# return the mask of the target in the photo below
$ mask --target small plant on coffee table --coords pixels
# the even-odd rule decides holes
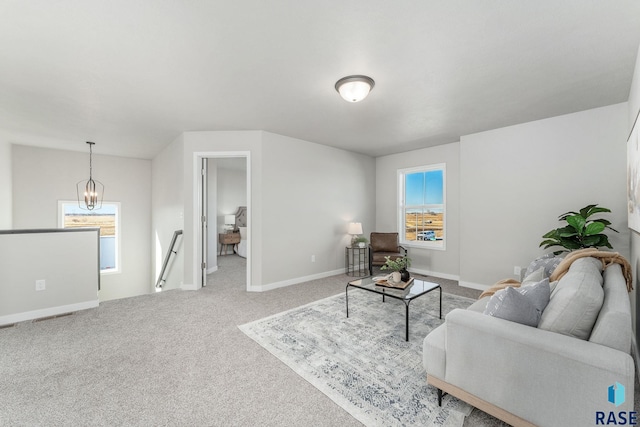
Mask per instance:
[[[385,256],[386,261],[385,264],[381,266],[381,270],[390,270],[399,272],[401,275],[401,280],[406,282],[410,279],[410,275],[407,269],[411,264],[411,260],[408,256],[400,257],[393,259],[389,256]]]

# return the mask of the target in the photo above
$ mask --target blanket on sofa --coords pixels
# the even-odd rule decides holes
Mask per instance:
[[[595,248],[587,248],[570,252],[556,268],[549,278],[550,281],[556,281],[563,277],[568,271],[571,264],[577,259],[585,257],[592,257],[601,260],[604,269],[613,264],[618,264],[621,266],[623,275],[626,281],[628,293],[633,289],[633,281],[630,263],[622,256],[619,253],[615,252],[600,251]]]
[[[594,248],[587,248],[574,251],[570,253],[563,259],[550,276],[549,281],[551,282],[556,281],[563,277],[568,271],[572,263],[579,258],[588,257],[592,257],[601,260],[604,269],[613,264],[618,264],[621,266],[623,275],[626,281],[628,293],[633,289],[633,282],[630,263],[622,256],[616,252],[601,251]],[[518,287],[522,284],[514,279],[504,279],[497,282],[481,293],[479,299],[486,296],[490,296],[496,293],[496,292],[509,286]]]

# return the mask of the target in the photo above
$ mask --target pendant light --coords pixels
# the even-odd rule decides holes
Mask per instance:
[[[102,207],[102,203],[104,191],[104,186],[101,182],[97,181],[92,178],[92,148],[95,143],[87,141],[86,143],[89,144],[90,151],[89,164],[89,179],[87,180],[80,181],[76,184],[77,190],[78,205],[81,209],[90,210],[100,209]]]
[[[335,87],[343,99],[349,102],[358,102],[364,99],[374,87],[375,83],[373,79],[367,76],[361,75],[353,75],[342,78],[336,82]]]

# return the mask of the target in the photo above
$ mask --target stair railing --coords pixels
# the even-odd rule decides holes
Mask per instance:
[[[175,230],[170,245],[165,257],[160,274],[155,285],[156,289],[162,289],[163,284],[166,280],[164,277],[167,268],[172,254],[177,254],[177,250],[174,250],[178,236],[182,235],[183,230]]]

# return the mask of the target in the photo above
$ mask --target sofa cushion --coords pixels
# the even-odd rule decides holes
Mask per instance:
[[[594,258],[586,257],[575,260],[566,275],[561,278],[556,287],[554,294],[542,315],[538,328],[586,340],[590,335],[603,303],[604,298],[602,270],[602,262]]]
[[[471,305],[467,308],[467,310],[474,311],[479,313],[483,313],[491,296],[486,296],[476,301]]]
[[[605,295],[604,302],[590,336],[589,341],[622,351],[629,354],[631,347],[632,329],[631,327],[632,323],[631,308],[625,280],[620,265],[614,264],[607,267],[603,274],[604,280],[603,290]]]
[[[483,313],[496,317],[530,326],[536,327],[540,320],[543,311],[549,300],[550,291],[548,279],[544,279],[537,283],[519,288],[509,287],[499,291],[491,297]]]

